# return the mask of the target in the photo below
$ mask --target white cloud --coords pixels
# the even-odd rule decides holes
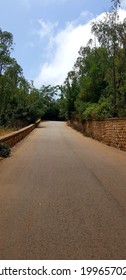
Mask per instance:
[[[54,85],[63,83],[67,75],[67,74],[72,68],[78,56],[78,52],[81,46],[86,46],[88,42],[91,37],[91,20],[86,24],[80,24],[76,27],[73,22],[67,24],[66,29],[62,30],[56,35],[52,37],[51,38],[49,42],[47,50],[52,54],[50,62],[45,62],[41,67],[40,72],[36,78],[35,81],[35,85],[38,87],[42,86],[43,84],[46,85],[50,84]],[[120,18],[121,20],[125,18],[126,16],[126,11],[120,10]],[[103,18],[104,14],[103,14],[96,18],[99,19]]]
[[[89,19],[92,19],[93,15],[90,11],[82,11],[80,15],[80,18],[83,18],[89,21]]]
[[[67,73],[71,70],[76,59],[78,55],[78,52],[81,46],[87,44],[87,43],[90,38],[91,34],[90,30],[91,28],[90,24],[82,25],[80,25],[76,27],[71,23],[69,23],[65,29],[60,31],[57,35],[53,37],[49,43],[50,47],[50,51],[52,52],[53,56],[50,63],[49,62],[45,62],[42,66],[40,72],[38,76],[35,80],[35,85],[39,87],[43,84],[62,84],[66,77]]]
[[[121,5],[122,9],[126,9],[126,0],[122,0]]]
[[[126,10],[124,9],[119,9],[119,17],[120,21],[123,21],[126,17]]]
[[[52,23],[48,21],[46,23],[43,19],[39,19],[41,20],[38,20],[38,22],[40,25],[40,30],[37,32],[41,39],[45,37],[46,37],[50,36],[53,32],[54,28],[58,26],[58,22],[54,23]]]

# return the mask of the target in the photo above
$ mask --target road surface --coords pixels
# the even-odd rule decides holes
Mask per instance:
[[[13,149],[13,153],[11,157],[0,161],[0,259],[31,259],[56,260],[98,259],[126,259],[126,153],[113,148],[86,137],[69,127],[63,122],[42,122],[36,129]]]

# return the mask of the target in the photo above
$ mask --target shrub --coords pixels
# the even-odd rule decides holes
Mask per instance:
[[[106,98],[101,98],[103,99],[100,99],[98,103],[92,103],[88,105],[86,109],[83,113],[83,115],[82,115],[84,120],[102,120],[107,118],[111,118],[114,117],[114,109],[112,105],[111,100],[110,100]]]
[[[91,103],[93,104],[89,104],[85,111],[83,113],[83,118],[84,120],[88,120],[97,119],[99,108],[99,104],[95,103]]]
[[[115,110],[113,104],[112,106],[112,102],[110,98],[101,98],[98,104],[99,104],[98,117],[99,119],[103,119],[110,118],[114,117],[114,112]]]
[[[5,157],[5,158],[9,156],[11,151],[10,150],[9,146],[8,145],[4,143],[0,143],[0,157]]]

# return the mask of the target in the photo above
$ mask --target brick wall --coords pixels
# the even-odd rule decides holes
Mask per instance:
[[[37,127],[40,122],[40,120],[39,120],[34,124],[32,124],[15,132],[9,134],[2,137],[0,137],[0,142],[8,144],[11,148],[12,147],[26,136],[36,127]]]
[[[86,121],[82,123],[80,123],[82,122],[78,119],[71,121],[71,125],[76,129],[80,131],[85,134],[85,135],[93,138],[106,144],[120,149],[126,151],[126,119],[109,119],[102,121],[94,121],[96,120],[90,121]]]

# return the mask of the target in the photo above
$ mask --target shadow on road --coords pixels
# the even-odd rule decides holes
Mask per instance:
[[[46,126],[40,126],[36,127],[36,129],[39,129],[46,128]]]

